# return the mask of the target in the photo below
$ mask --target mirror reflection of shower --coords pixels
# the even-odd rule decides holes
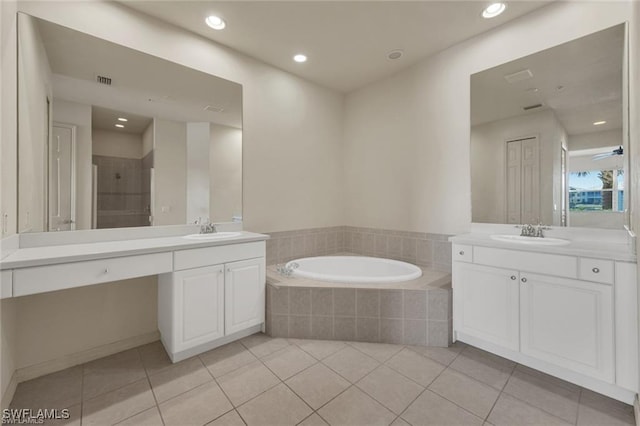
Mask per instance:
[[[94,200],[93,229],[146,226],[150,226],[151,184],[151,177],[153,165],[153,119],[118,111],[92,106],[92,162],[96,169],[93,182]]]

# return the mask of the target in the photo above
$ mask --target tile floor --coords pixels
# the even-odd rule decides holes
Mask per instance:
[[[456,344],[449,348],[431,348],[384,344],[270,338],[260,333],[175,364],[171,364],[161,344],[156,342],[20,384],[12,403],[13,408],[70,408],[71,418],[66,424],[83,425],[315,425],[567,425],[635,425],[632,407],[626,405],[464,344]]]

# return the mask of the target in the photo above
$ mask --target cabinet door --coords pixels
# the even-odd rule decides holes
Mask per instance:
[[[454,317],[454,326],[457,332],[461,332],[512,350],[519,350],[519,297],[518,272],[504,269],[454,262],[453,273]]]
[[[265,296],[265,257],[225,264],[225,334],[230,334],[264,322]]]
[[[532,274],[521,273],[521,347],[523,353],[568,369],[613,383],[613,331],[612,308],[612,287],[608,285]]]
[[[188,349],[211,341],[224,336],[224,265],[215,266],[199,268],[176,272],[174,276],[175,313],[176,351]]]

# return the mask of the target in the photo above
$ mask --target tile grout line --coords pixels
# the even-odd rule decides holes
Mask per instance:
[[[508,378],[507,379],[501,388],[496,399],[492,405],[491,408],[485,417],[483,421],[488,423],[488,419],[496,406],[498,401],[501,397],[502,396],[507,385],[509,381],[513,375],[517,366],[517,362],[512,368]],[[459,372],[463,375],[465,373]],[[453,369],[456,371],[458,370]]]
[[[136,348],[137,351],[140,358],[141,363],[146,375],[149,386],[155,402],[156,404],[156,408],[159,414],[161,421],[163,425],[166,425],[164,418],[160,409],[158,401],[154,391],[153,392],[153,387],[150,380],[150,375],[142,359],[142,357],[138,348]]]

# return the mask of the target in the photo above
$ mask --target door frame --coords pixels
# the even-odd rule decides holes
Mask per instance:
[[[76,230],[77,210],[76,197],[77,185],[77,168],[76,161],[77,155],[76,151],[77,145],[77,125],[53,121],[52,124],[52,128],[51,137],[53,137],[53,128],[58,127],[68,129],[71,131],[71,176],[70,201],[71,205],[70,214],[70,230]],[[47,188],[49,188],[49,176],[50,166],[47,175]],[[50,152],[52,143],[49,147],[49,160],[48,165],[51,160],[51,154]],[[50,211],[47,215],[47,220],[50,225]],[[47,206],[50,204],[47,201]]]

